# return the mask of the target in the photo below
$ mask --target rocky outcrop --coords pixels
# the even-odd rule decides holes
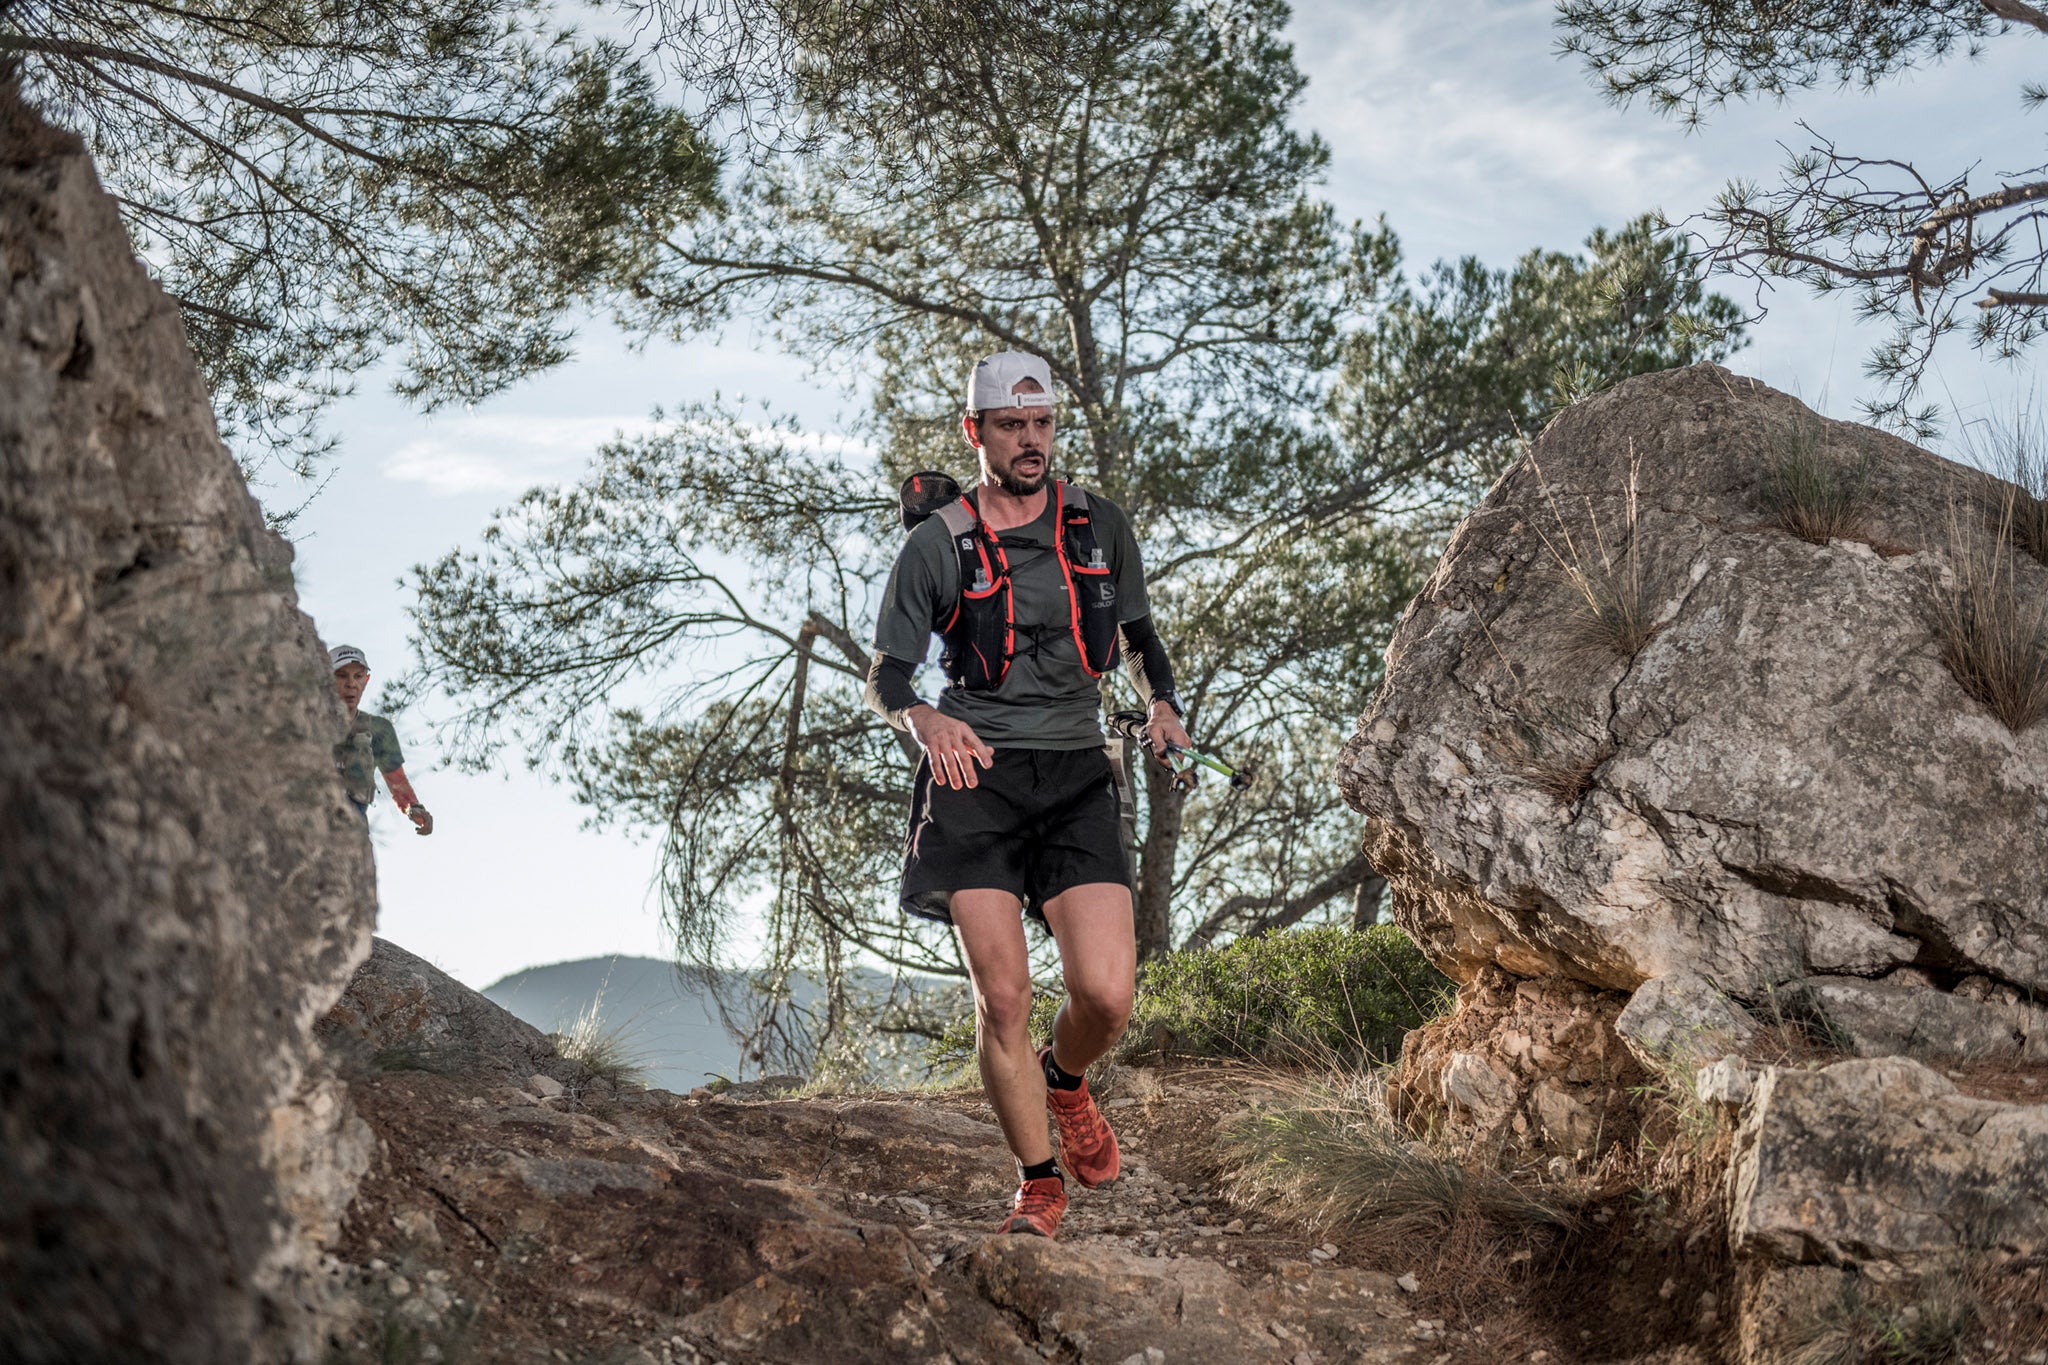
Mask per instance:
[[[32,1362],[281,1360],[318,1353],[322,1298],[310,1233],[336,1221],[365,1152],[340,1091],[309,1068],[312,1029],[367,948],[374,893],[368,842],[335,777],[330,748],[341,723],[318,639],[295,603],[288,546],[269,532],[221,440],[173,305],[146,276],[80,145],[48,129],[0,87],[0,849],[0,1336],[9,1359]]]
[[[1443,1116],[1475,1140],[1536,1146],[1571,1157],[1587,1157],[1633,1135],[1636,1125],[1628,1096],[1647,1079],[1643,1066],[1616,1035],[1614,1023],[1622,998],[1563,977],[1520,981],[1498,968],[1485,968],[1460,991],[1458,1008],[1409,1034],[1389,1095],[1394,1109],[1425,1130]]]
[[[1732,1162],[1696,1178],[1719,1181],[1740,1273],[1737,1358],[1763,1363],[1812,1347],[1817,1293],[1842,1293],[1852,1323],[1862,1294],[1977,1257],[2038,1258],[2048,1237],[2036,1192],[2048,1178],[2048,1107],[2030,1103],[2047,1080],[2048,934],[2048,724],[2013,732],[1958,683],[1936,641],[1931,603],[1999,493],[1988,479],[1870,428],[1823,420],[1793,399],[1709,365],[1632,380],[1564,412],[1462,525],[1391,641],[1385,682],[1338,764],[1344,795],[1367,816],[1367,853],[1390,884],[1395,918],[1462,988],[1456,1013],[1411,1036],[1392,1088],[1424,1125],[1570,1152],[1603,1101],[1653,1080],[1697,1138],[1692,1160]],[[1792,534],[1765,493],[1773,473],[1799,463],[1821,483],[1867,494],[1862,514],[1824,544]],[[1544,1051],[1571,1057],[1537,1068],[1531,1017],[1574,1006]],[[2025,595],[2048,595],[2048,568],[2015,553],[2002,566]]]
[[[1907,1267],[1953,1257],[1959,1249],[2036,1256],[2048,1248],[2048,1207],[2040,1199],[2042,1172],[2048,1172],[2048,1107],[1969,1098],[1946,1078],[1907,1058],[1850,1060],[1817,1070],[1766,1068],[1754,1086],[1737,1132],[1731,1183],[1731,1230],[1737,1249],[1782,1260],[1852,1266],[1874,1262]]]
[[[1564,412],[1464,523],[1390,644],[1386,682],[1338,763],[1342,791],[1368,818],[1367,851],[1391,885],[1394,916],[1440,967],[1466,982],[1490,965],[1522,978],[1560,975],[1620,994],[1681,973],[1735,1005],[1849,999],[1866,984],[1898,998],[1932,994],[1914,1044],[1938,1052],[1956,1039],[2038,1049],[2020,997],[2048,992],[2048,725],[2014,735],[1962,688],[1943,663],[1929,623],[1928,585],[1946,571],[1954,519],[1975,517],[1984,479],[1877,430],[1821,418],[1788,396],[1707,365],[1632,380]],[[1774,462],[1803,450],[1872,492],[1856,536],[1817,546],[1774,524],[1759,492]],[[1635,1010],[1633,1021],[1659,1037],[1690,1029],[1723,1044],[1751,1027],[1716,1007],[1719,1027],[1691,1015],[1703,997],[1689,984]],[[1631,639],[1613,613],[1633,593],[1641,627]],[[2017,572],[2048,594],[2048,570],[2021,557]],[[1883,1046],[1866,1010],[1846,1033]]]
[[[328,1051],[358,1070],[409,1068],[487,1075],[511,1085],[525,1085],[537,1074],[562,1087],[583,1087],[593,1080],[587,1067],[561,1055],[547,1035],[403,948],[379,937],[318,1031]]]

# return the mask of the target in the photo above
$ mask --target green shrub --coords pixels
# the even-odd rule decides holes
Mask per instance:
[[[1329,1063],[1392,1058],[1406,1033],[1447,1008],[1455,988],[1396,927],[1380,924],[1362,931],[1332,926],[1261,935],[1214,948],[1181,951],[1155,960],[1141,968],[1131,1024],[1116,1054],[1120,1060],[1147,1054]],[[926,1055],[935,1075],[973,1065],[973,1016],[968,1012],[953,1022]],[[1048,1039],[1062,996],[1042,992],[1033,1004],[1032,1037]]]
[[[1333,926],[1253,936],[1219,948],[1178,952],[1145,965],[1125,1049],[1186,1056],[1232,1056],[1319,1061],[1392,1058],[1406,1033],[1448,1008],[1455,986],[1429,964],[1408,937],[1389,924],[1358,930]]]

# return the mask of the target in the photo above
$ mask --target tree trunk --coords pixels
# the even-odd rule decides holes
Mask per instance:
[[[1172,947],[1171,899],[1178,842],[1182,831],[1183,796],[1169,774],[1157,764],[1140,759],[1149,816],[1146,836],[1140,855],[1135,908],[1137,950],[1140,962],[1168,953]]]
[[[1355,889],[1352,922],[1354,931],[1361,931],[1379,922],[1379,917],[1387,886],[1386,880],[1374,873],[1368,872]]]

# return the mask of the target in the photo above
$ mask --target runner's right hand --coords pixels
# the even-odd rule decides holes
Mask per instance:
[[[966,722],[944,715],[929,705],[918,705],[905,714],[905,723],[912,737],[925,749],[935,779],[940,785],[966,789],[979,785],[974,762],[978,759],[983,767],[993,767],[994,750],[982,742]]]

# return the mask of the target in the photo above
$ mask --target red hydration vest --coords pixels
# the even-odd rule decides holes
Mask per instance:
[[[985,525],[973,503],[963,495],[935,512],[943,521],[958,561],[961,593],[951,616],[939,630],[942,640],[941,667],[951,683],[970,691],[989,691],[1001,686],[1015,653],[1016,625],[1010,567],[999,538]],[[1119,651],[1119,627],[1114,576],[1096,539],[1087,494],[1070,484],[1055,480],[1050,491],[1057,504],[1054,548],[1068,592],[1071,628],[1084,670],[1093,678],[1116,667]]]

